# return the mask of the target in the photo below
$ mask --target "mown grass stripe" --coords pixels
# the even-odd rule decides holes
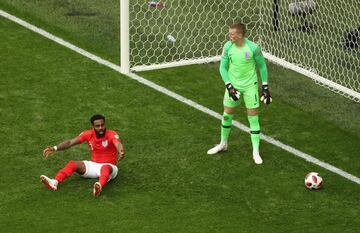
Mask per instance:
[[[40,28],[39,28],[4,11],[0,10],[0,15],[10,20],[51,40],[76,52],[90,59],[106,66],[120,73],[120,66],[112,63],[80,48],[56,36],[51,34]],[[294,155],[339,175],[345,178],[358,184],[360,184],[360,178],[346,172],[330,164],[323,162],[312,156],[298,150],[275,139],[267,135],[261,134],[262,139],[267,142],[276,146]],[[220,120],[222,119],[222,115],[178,94],[177,94],[138,75],[133,73],[126,75],[132,79],[137,81],[162,93],[177,100],[194,108],[202,112],[214,117]],[[245,132],[249,132],[251,130],[246,126],[235,120],[232,124],[236,127]]]

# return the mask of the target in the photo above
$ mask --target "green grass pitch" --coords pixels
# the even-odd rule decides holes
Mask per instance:
[[[356,232],[359,227],[360,186],[344,178],[303,160],[267,143],[262,142],[263,166],[255,166],[250,156],[251,146],[249,135],[236,129],[231,134],[229,151],[218,156],[208,156],[205,151],[219,140],[220,121],[148,88],[5,19],[0,17],[0,111],[1,115],[0,138],[2,142],[0,160],[0,232],[256,232]],[[360,149],[360,105],[318,86],[299,74],[268,64],[274,103],[261,109],[262,132],[358,177],[360,173],[359,153]],[[101,197],[96,199],[91,196],[93,180],[85,180],[75,174],[62,184],[57,192],[49,192],[39,181],[39,174],[52,176],[71,159],[80,160],[89,158],[89,151],[85,144],[54,154],[46,161],[41,154],[43,148],[74,136],[90,127],[88,119],[93,113],[103,113],[107,118],[107,128],[119,131],[125,145],[126,157],[119,165],[119,176],[105,187]],[[117,64],[115,46],[108,36],[109,28],[99,26],[99,33],[93,36],[86,16],[71,20],[63,14],[57,15],[61,10],[46,14],[45,6],[35,11],[31,4],[46,4],[42,2],[0,1],[0,8],[14,14]],[[223,88],[218,72],[218,63],[145,72],[140,75],[220,113]],[[317,191],[308,191],[302,181],[308,171],[318,171],[324,178],[324,187]],[[243,107],[235,119],[247,125]],[[54,3],[61,4],[61,1],[46,1]]]

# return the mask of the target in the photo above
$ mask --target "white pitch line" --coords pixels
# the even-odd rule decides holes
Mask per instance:
[[[0,15],[16,23],[45,37],[82,55],[90,59],[106,66],[120,73],[120,66],[119,66],[101,58],[78,47],[70,43],[39,28],[1,10],[0,11]],[[294,155],[319,166],[343,177],[360,185],[360,178],[346,172],[327,163],[323,162],[308,154],[302,152],[275,139],[269,136],[261,134],[261,138],[265,141],[293,154]],[[137,81],[166,95],[173,98],[194,108],[200,111],[220,120],[222,119],[222,115],[207,108],[191,100],[186,98],[150,81],[139,76],[133,73],[126,75],[132,79]],[[233,121],[233,125],[243,131],[249,132],[249,128],[237,121]]]

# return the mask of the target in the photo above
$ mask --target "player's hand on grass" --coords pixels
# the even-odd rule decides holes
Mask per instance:
[[[260,100],[266,104],[270,104],[272,101],[272,100],[269,89],[268,85],[262,85],[262,95],[260,99]]]
[[[118,152],[118,160],[123,160],[124,158],[124,154],[125,154],[123,150],[121,150],[119,154]]]
[[[50,146],[46,147],[43,151],[43,155],[45,158],[49,158],[48,157],[51,153],[55,152],[55,149],[53,147]]]
[[[235,101],[239,100],[240,96],[240,93],[235,89],[231,83],[226,83],[226,87],[228,91],[229,95],[233,101]]]

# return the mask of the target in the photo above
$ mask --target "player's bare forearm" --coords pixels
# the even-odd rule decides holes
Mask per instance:
[[[62,142],[57,145],[55,146],[57,146],[57,150],[64,150],[69,148],[76,144],[73,140],[67,140],[63,142]]]
[[[51,147],[51,146],[46,147],[43,151],[43,154],[46,159],[51,153],[52,153],[59,150],[64,150],[69,148],[73,146],[81,143],[78,137],[74,138],[69,140],[67,140],[56,145]]]
[[[115,148],[116,146],[117,152],[118,160],[120,160],[124,159],[124,153],[125,155],[124,148],[124,147],[122,143],[121,142],[117,142],[119,143],[116,143]]]

